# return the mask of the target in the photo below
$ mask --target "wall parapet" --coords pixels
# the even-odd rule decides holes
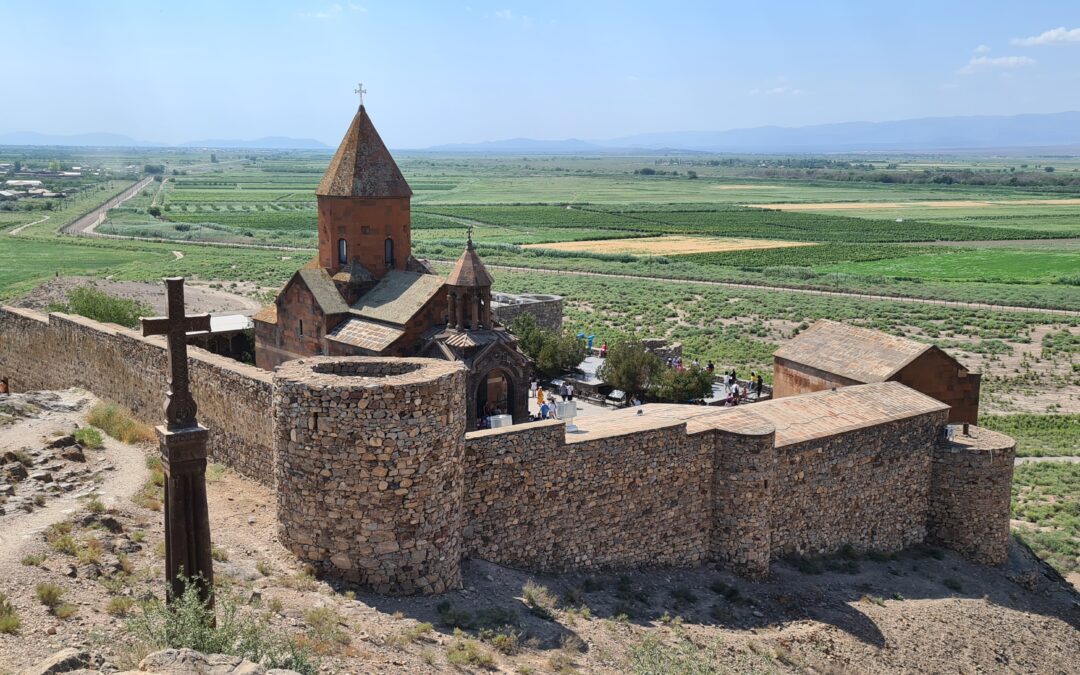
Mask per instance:
[[[102,399],[113,401],[131,410],[135,417],[149,424],[160,423],[167,386],[167,367],[163,337],[144,337],[129,329],[63,313],[45,314],[27,309],[0,307],[0,374],[9,378],[13,390],[84,388]],[[192,393],[199,408],[199,418],[210,430],[208,449],[212,458],[263,484],[272,484],[272,449],[269,415],[271,374],[192,346],[188,351]]]

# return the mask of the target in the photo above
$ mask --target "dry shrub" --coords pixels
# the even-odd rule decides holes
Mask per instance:
[[[93,426],[101,429],[110,436],[125,443],[133,444],[142,443],[150,443],[156,440],[155,432],[150,426],[135,420],[130,411],[114,403],[99,403],[91,408],[87,421]]]

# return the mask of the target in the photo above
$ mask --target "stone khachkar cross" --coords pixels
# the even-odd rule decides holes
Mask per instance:
[[[208,430],[196,421],[197,407],[190,393],[187,352],[187,332],[210,329],[210,315],[184,316],[184,278],[165,278],[168,291],[168,317],[142,318],[143,336],[165,335],[170,372],[165,407],[166,425],[156,427],[165,479],[164,512],[165,521],[166,573],[169,584],[168,600],[172,601],[182,595],[187,579],[197,579],[204,600],[209,600],[213,581],[213,574],[205,476]]]

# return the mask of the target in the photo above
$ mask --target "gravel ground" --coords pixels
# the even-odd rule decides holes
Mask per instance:
[[[268,489],[213,465],[207,475],[212,534],[217,552],[214,574],[224,590],[253,611],[270,613],[272,629],[298,635],[322,656],[324,673],[405,673],[453,672],[452,654],[461,653],[468,637],[481,638],[474,647],[494,660],[490,672],[668,673],[677,666],[663,655],[710,661],[715,669],[682,672],[972,673],[983,672],[1075,673],[1080,662],[1080,594],[1020,544],[1013,544],[1008,563],[999,569],[972,565],[950,552],[925,547],[885,556],[775,562],[770,580],[757,584],[711,569],[635,571],[592,575],[536,575],[479,561],[465,564],[465,588],[435,598],[387,598],[310,579],[277,540],[273,496]],[[6,516],[1,522],[0,590],[10,597],[24,623],[18,635],[0,635],[0,673],[13,673],[64,647],[87,647],[118,668],[137,661],[142,653],[118,618],[104,611],[113,594],[137,599],[163,593],[161,512],[135,505],[128,497],[146,480],[144,454],[152,449],[110,443],[103,453],[116,467],[97,489],[111,498],[109,513],[92,515],[77,500],[53,503],[35,513]],[[55,519],[71,521],[76,541],[95,536],[108,544],[100,564],[90,565],[51,549],[40,529]],[[56,427],[79,423],[86,408],[17,421],[0,431],[0,444],[37,444]],[[34,587],[45,580],[62,585],[78,612],[66,621],[53,616],[35,598]],[[524,601],[523,585],[531,581],[550,590],[551,607],[537,610]],[[494,647],[495,633],[513,634],[518,646],[504,654]],[[42,566],[26,566],[19,562],[28,552],[48,555]],[[129,573],[114,572],[120,550],[127,551]],[[453,623],[473,624],[464,637],[454,637]],[[482,667],[464,665],[460,670],[481,673]],[[480,634],[483,622],[492,626],[492,633]]]

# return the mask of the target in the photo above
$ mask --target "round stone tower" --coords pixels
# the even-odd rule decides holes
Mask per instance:
[[[462,516],[464,494],[465,368],[461,363],[421,358],[317,357],[286,362],[275,373],[273,387],[276,450],[277,508],[281,540],[298,557],[313,564],[322,575],[360,584],[382,594],[438,593],[461,586]]]

